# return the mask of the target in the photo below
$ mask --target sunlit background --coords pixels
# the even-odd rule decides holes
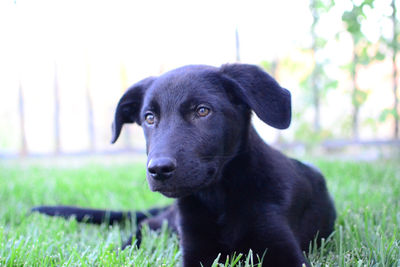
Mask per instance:
[[[237,1],[106,1],[1,0],[0,5],[0,157],[104,153],[131,151],[142,152],[144,148],[143,134],[138,126],[125,127],[122,138],[114,145],[110,144],[113,113],[119,98],[127,87],[145,77],[157,75],[180,66],[190,64],[204,64],[218,66],[230,62],[252,63],[261,66],[292,92],[294,116],[291,127],[283,132],[273,129],[254,119],[258,131],[266,141],[274,145],[301,151],[318,147],[326,153],[336,150],[351,149],[359,145],[375,147],[373,156],[380,155],[382,146],[399,150],[399,75],[396,71],[400,65],[398,53],[400,39],[399,12],[393,12],[400,7],[400,0],[336,1],[323,0]]]

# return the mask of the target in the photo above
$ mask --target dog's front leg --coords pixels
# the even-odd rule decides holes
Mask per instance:
[[[179,231],[180,239],[180,246],[182,250],[183,258],[183,267],[210,266],[218,256],[221,252],[220,260],[226,260],[226,253],[224,253],[223,248],[218,241],[218,227],[212,219],[213,217],[198,211],[196,213],[189,214],[192,216],[186,216],[187,214],[181,214]]]
[[[247,247],[251,247],[252,251],[260,257],[264,255],[262,266],[276,266],[295,267],[310,266],[308,262],[305,258],[301,250],[298,242],[294,235],[292,230],[284,218],[280,216],[272,216],[265,219],[263,228],[258,228],[244,240],[243,240]]]
[[[203,233],[204,235],[196,233],[190,233],[186,232],[181,238],[181,245],[183,256],[183,266],[186,267],[207,266],[211,266],[220,253],[221,254],[219,259],[222,261],[226,259],[227,254],[223,253],[220,246],[218,246],[217,241],[211,236],[207,233]]]
[[[221,252],[220,260],[226,260],[226,254],[218,239],[219,237],[219,231],[215,216],[209,213],[209,211],[194,198],[186,198],[185,201],[178,202],[180,211],[179,214],[179,225],[178,230],[180,238],[180,245],[183,256],[183,267],[210,266]]]
[[[295,267],[310,266],[299,248],[291,243],[285,244],[276,244],[270,245],[272,244],[263,245],[263,247],[267,247],[267,249],[254,249],[255,254],[260,256],[264,255],[262,266],[265,267],[276,266]]]

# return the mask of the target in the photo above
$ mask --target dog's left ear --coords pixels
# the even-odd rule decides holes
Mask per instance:
[[[123,124],[128,123],[136,123],[140,125],[139,113],[142,105],[143,95],[146,90],[153,82],[157,78],[151,77],[145,79],[140,81],[129,88],[120,99],[116,109],[115,114],[114,120],[112,124],[112,136],[111,143],[115,143],[119,136],[122,128]]]
[[[291,95],[289,91],[281,87],[276,81],[276,80],[260,68],[254,65],[242,64],[228,64],[221,66],[220,70],[223,75],[232,81],[237,85],[236,92],[244,101],[257,115],[264,122],[273,127],[280,129],[285,129],[289,127],[291,120]]]

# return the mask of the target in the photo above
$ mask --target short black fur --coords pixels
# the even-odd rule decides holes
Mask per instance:
[[[157,78],[148,78],[134,85],[122,96],[117,107],[114,121],[112,143],[116,141],[124,124],[135,122],[143,126],[146,139],[148,160],[147,167],[147,179],[151,190],[160,192],[166,196],[177,198],[177,202],[170,207],[152,210],[148,215],[137,213],[139,227],[146,222],[151,229],[159,229],[165,219],[172,230],[179,234],[184,267],[199,266],[210,266],[220,252],[222,260],[233,253],[248,253],[249,249],[260,256],[264,255],[263,266],[296,266],[309,265],[302,251],[308,251],[311,240],[326,238],[332,233],[336,216],[333,203],[327,191],[324,178],[318,170],[286,156],[264,143],[251,124],[251,110],[268,125],[282,130],[289,126],[291,118],[291,99],[289,91],[281,87],[272,77],[256,66],[241,64],[228,64],[218,68],[206,66],[187,66],[169,72]],[[116,213],[83,209],[59,207],[40,207],[35,210],[50,215],[75,216],[79,219],[99,223],[107,218],[110,223],[133,214],[120,212]],[[137,234],[140,241],[140,230]]]

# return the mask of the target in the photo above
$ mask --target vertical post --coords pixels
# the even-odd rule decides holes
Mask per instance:
[[[128,86],[127,77],[127,73],[125,65],[121,62],[120,65],[120,71],[121,85],[122,93],[123,91],[124,93]],[[125,148],[129,150],[132,148],[131,143],[131,133],[126,126],[124,133],[124,144]]]
[[[239,62],[240,62],[241,58],[240,57],[240,46],[239,37],[238,26],[236,26],[235,31],[235,37],[236,53],[236,61]]]
[[[60,111],[59,92],[58,73],[57,62],[54,62],[54,134],[55,150],[55,154],[59,154],[60,152]]]
[[[23,90],[21,80],[19,80],[19,85],[18,89],[19,97],[19,116],[20,120],[18,121],[20,122],[21,138],[20,153],[19,151],[20,156],[26,156],[27,154],[27,143],[26,139],[25,122],[24,103],[24,101]]]
[[[88,114],[88,123],[89,143],[89,151],[91,152],[95,151],[95,136],[94,121],[94,117],[93,106],[92,97],[90,89],[90,64],[88,58],[87,61],[87,69],[86,74],[87,72],[86,83],[86,87],[85,85],[86,93],[87,110]]]

